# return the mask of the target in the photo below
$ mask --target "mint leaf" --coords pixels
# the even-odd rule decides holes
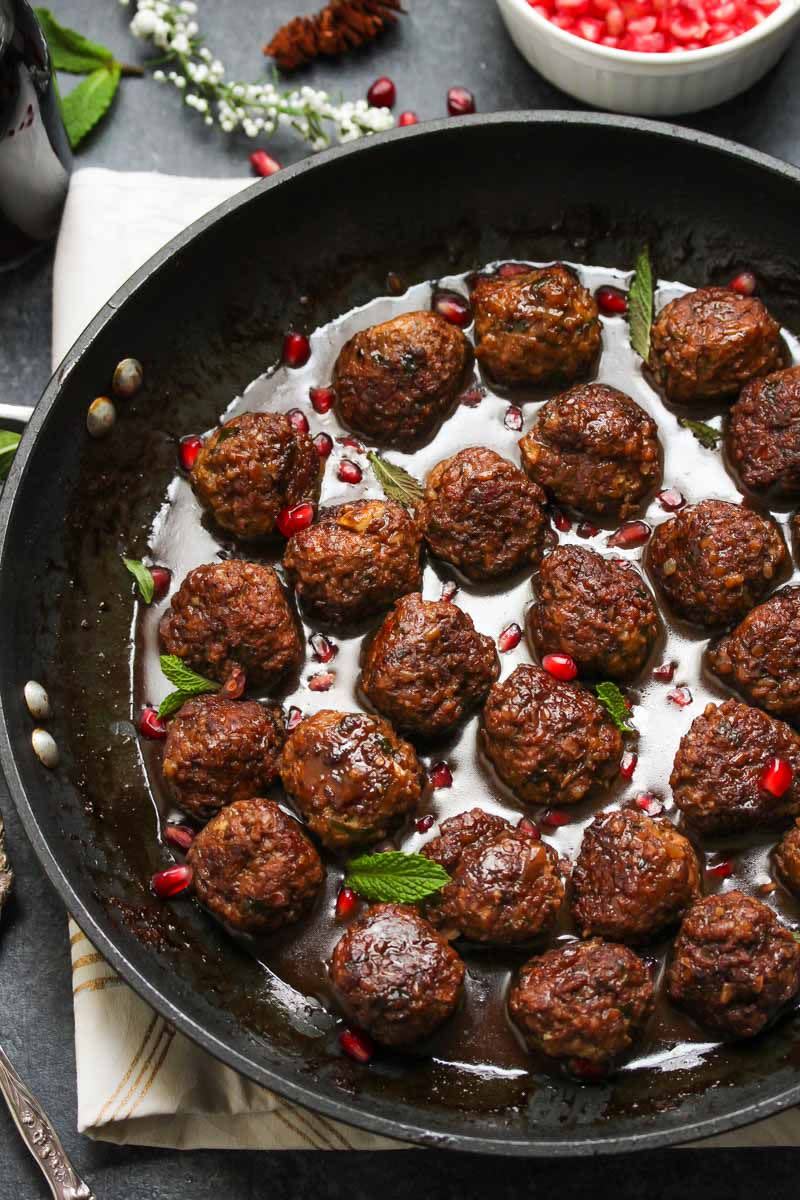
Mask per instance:
[[[71,146],[74,150],[105,114],[112,102],[120,81],[121,69],[119,63],[114,62],[95,70],[61,100],[62,115]]]
[[[362,855],[348,862],[343,885],[351,888],[366,899],[381,902],[415,903],[438,891],[450,881],[450,877],[441,865],[421,855],[396,851]]]
[[[162,720],[174,715],[191,696],[189,693],[180,690],[176,690],[168,694],[162,701],[159,706],[157,714]]]
[[[683,427],[691,431],[700,444],[706,448],[712,450],[716,449],[722,437],[722,432],[709,424],[685,418],[679,418],[679,424]]]
[[[632,347],[643,360],[647,361],[650,353],[650,335],[653,316],[653,275],[647,247],[643,247],[638,256],[635,265],[635,274],[629,289],[628,302],[629,335]]]
[[[7,430],[0,430],[0,480],[4,480],[8,475],[10,468],[18,446],[21,439],[21,435]]]
[[[130,559],[123,556],[122,561],[135,580],[141,597],[145,604],[151,604],[154,594],[154,583],[152,575],[148,567],[139,560]]]
[[[369,452],[367,458],[379,483],[387,498],[397,501],[406,507],[413,507],[423,499],[424,489],[418,480],[413,477],[401,466],[391,463],[376,452]]]
[[[629,723],[629,711],[624,697],[618,686],[612,682],[604,682],[595,686],[595,691],[598,699],[605,708],[619,731],[623,733],[635,733],[634,729]]]
[[[100,67],[111,67],[114,63],[114,56],[110,50],[103,46],[92,42],[73,30],[62,26],[47,8],[37,8],[35,12],[47,41],[53,66],[56,70],[76,74],[90,74]]]
[[[179,690],[192,695],[219,690],[220,685],[196,673],[186,666],[182,659],[174,655],[160,655],[160,662],[161,670],[170,682]]]

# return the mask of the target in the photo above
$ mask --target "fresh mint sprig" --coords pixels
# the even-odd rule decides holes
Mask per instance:
[[[384,903],[415,903],[440,890],[450,881],[450,877],[441,865],[422,855],[397,851],[383,853],[365,854],[353,859],[348,863],[343,884],[368,900]]]
[[[174,655],[160,655],[161,670],[170,682],[174,685],[176,690],[168,694],[159,706],[158,716],[163,719],[175,714],[187,700],[196,695],[220,691],[220,685],[192,671],[181,659]]]
[[[381,455],[371,451],[367,456],[376,478],[387,498],[394,500],[408,508],[416,506],[423,499],[424,489],[421,483],[400,466],[390,462]]]
[[[152,574],[149,568],[141,561],[128,558],[123,556],[122,560],[125,566],[135,580],[139,593],[144,603],[149,605],[153,599],[155,591],[155,586]]]
[[[628,303],[629,337],[632,347],[645,362],[649,359],[650,349],[650,338],[653,315],[653,274],[647,247],[643,247],[636,260],[634,277],[629,288]]]
[[[714,427],[707,423],[686,418],[679,418],[679,424],[683,427],[690,431],[703,447],[712,450],[716,449],[722,437],[722,432]]]
[[[598,699],[608,713],[618,730],[623,733],[631,734],[636,732],[629,722],[629,709],[624,697],[618,686],[612,682],[601,682],[594,687]]]

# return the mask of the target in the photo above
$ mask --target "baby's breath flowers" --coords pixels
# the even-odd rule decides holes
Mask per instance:
[[[309,86],[283,91],[272,81],[250,83],[226,81],[224,64],[203,44],[196,18],[198,5],[191,0],[169,3],[165,0],[133,0],[134,14],[130,23],[131,32],[141,40],[151,42],[162,54],[153,76],[156,81],[174,86],[182,94],[184,104],[201,115],[208,126],[217,124],[226,134],[240,129],[249,137],[268,137],[281,127],[290,127],[316,150],[325,148],[330,142],[330,132],[342,143],[391,128],[395,122],[388,109],[372,107],[364,100],[333,103],[327,93]],[[132,0],[119,0],[127,8]]]

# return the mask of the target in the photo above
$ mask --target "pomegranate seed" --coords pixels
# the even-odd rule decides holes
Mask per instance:
[[[427,814],[415,820],[415,828],[417,832],[424,833],[431,829],[434,823],[435,819],[432,814]]]
[[[335,681],[335,672],[319,672],[309,678],[308,683],[309,690],[316,692],[323,692],[329,690]]]
[[[430,782],[434,789],[442,789],[451,788],[453,781],[453,777],[452,772],[448,764],[444,761],[440,761],[433,764],[430,768],[428,773]]]
[[[324,460],[328,458],[332,452],[334,445],[333,440],[326,432],[320,432],[313,438],[313,443],[320,458]]]
[[[675,662],[667,662],[653,669],[652,674],[654,679],[664,682],[671,682],[677,665]]]
[[[680,707],[686,707],[692,703],[692,695],[690,689],[684,686],[680,686],[667,693],[667,700]]]
[[[285,508],[280,511],[276,519],[276,524],[279,531],[287,539],[310,526],[314,519],[315,510],[313,504],[309,502],[304,502],[289,508]]]
[[[477,407],[486,395],[486,389],[480,385],[476,385],[462,392],[459,398],[459,403],[469,407]]]
[[[607,285],[598,288],[595,293],[595,298],[600,312],[605,316],[614,316],[626,314],[628,306],[627,294],[618,287]]]
[[[635,800],[636,806],[648,815],[652,817],[660,815],[664,810],[664,805],[658,798],[651,793],[647,792],[638,794]]]
[[[367,100],[371,107],[386,108],[392,108],[396,101],[396,88],[394,83],[388,76],[381,76],[372,83],[367,92]]]
[[[706,874],[712,877],[722,879],[730,877],[733,873],[733,862],[728,859],[724,859],[712,865],[706,865]]]
[[[650,538],[651,528],[643,521],[638,520],[625,523],[607,539],[607,545],[617,548],[632,549],[642,545]]]
[[[357,484],[361,482],[363,477],[363,473],[359,465],[348,459],[342,459],[338,467],[337,476],[340,481],[350,484]]]
[[[588,521],[582,521],[577,525],[576,532],[579,537],[587,539],[596,536],[599,531],[599,527]]]
[[[167,823],[164,827],[164,838],[166,842],[182,850],[187,850],[192,843],[195,837],[195,831],[188,826],[175,823]]]
[[[328,387],[313,387],[309,389],[309,397],[313,408],[318,414],[323,415],[330,411],[334,401],[334,393],[332,389]]]
[[[290,733],[300,725],[304,719],[301,709],[296,706],[291,706],[287,712],[285,722],[285,729]]]
[[[362,1064],[366,1064],[370,1062],[375,1052],[374,1044],[367,1034],[359,1030],[345,1029],[340,1032],[338,1040],[343,1051],[347,1056]]]
[[[338,893],[335,906],[335,918],[339,921],[344,920],[351,916],[356,909],[359,903],[357,893],[350,888],[342,886]]]
[[[302,410],[296,408],[286,412],[293,428],[299,433],[309,434],[309,422]]]
[[[660,505],[667,511],[671,512],[678,511],[686,505],[686,499],[677,488],[669,488],[658,493],[657,498]]]
[[[415,125],[418,123],[418,116],[414,111],[408,110],[400,114],[397,122],[399,127],[405,127]]]
[[[178,449],[179,460],[181,468],[188,473],[193,469],[203,445],[203,439],[197,435],[188,435],[180,439]]]
[[[755,292],[757,288],[757,281],[755,276],[752,272],[745,270],[732,279],[728,285],[730,289],[744,296],[752,296]]]
[[[289,332],[284,336],[282,351],[282,360],[285,365],[291,368],[299,368],[306,364],[310,358],[311,350],[309,339],[305,335],[295,332]]]
[[[510,278],[521,275],[530,273],[533,268],[528,264],[512,262],[508,262],[500,265],[497,270],[497,275],[502,278]]]
[[[171,571],[167,568],[160,566],[155,566],[150,568],[150,573],[153,581],[154,589],[153,600],[160,600],[167,592],[169,588],[171,580]]]
[[[246,686],[246,675],[244,671],[241,667],[234,667],[220,689],[220,695],[228,699],[239,699],[244,693]]]
[[[449,89],[447,93],[447,110],[450,116],[457,116],[470,114],[475,112],[476,108],[474,96],[470,90],[460,86],[454,86]]]
[[[592,1062],[591,1060],[576,1057],[569,1060],[567,1066],[569,1073],[579,1080],[586,1082],[600,1082],[606,1079],[608,1075],[608,1068],[606,1064]]]
[[[522,631],[519,625],[515,623],[511,623],[502,630],[498,638],[498,646],[501,652],[505,653],[514,649],[519,645],[522,635]]]
[[[151,889],[159,899],[169,899],[181,894],[189,888],[192,882],[193,873],[191,867],[185,864],[180,864],[165,869],[154,874],[151,879]]]
[[[537,825],[529,817],[522,817],[518,823],[517,829],[533,839],[537,840],[541,840],[541,833]]]
[[[523,424],[523,415],[521,409],[515,405],[511,405],[506,411],[504,418],[504,426],[508,429],[514,432],[521,431]]]
[[[458,591],[458,586],[453,580],[448,580],[443,583],[441,594],[441,600],[448,602],[452,602]]]
[[[431,304],[431,309],[449,322],[460,328],[466,328],[472,323],[473,317],[471,307],[467,299],[459,293],[452,291],[438,290],[433,293]]]
[[[541,824],[550,828],[558,828],[570,823],[571,817],[569,813],[562,809],[547,809],[540,819]]]
[[[578,668],[573,658],[565,653],[552,653],[543,656],[541,664],[545,671],[558,680],[567,681],[573,680],[578,675]]]
[[[158,717],[157,711],[153,706],[148,706],[142,709],[139,719],[138,727],[141,735],[146,738],[152,740],[162,740],[166,738],[167,734],[167,727],[164,721]]]
[[[364,447],[360,441],[351,435],[344,435],[346,436],[341,436],[336,439],[339,444],[352,449],[358,452],[364,452]]]
[[[572,524],[568,516],[560,508],[552,507],[552,518],[555,528],[560,532],[565,533],[571,531]]]
[[[330,662],[338,654],[338,646],[333,642],[323,635],[319,633],[314,633],[309,640],[316,660],[322,663]]]
[[[634,753],[626,750],[623,754],[620,764],[619,772],[622,777],[626,779],[631,779],[635,771],[638,761],[638,756]]]
[[[759,786],[775,798],[780,798],[789,790],[793,782],[793,769],[789,762],[778,757],[772,757],[759,778]]]
[[[249,155],[249,160],[256,174],[262,177],[268,177],[276,173],[281,170],[281,164],[264,150],[257,150]]]

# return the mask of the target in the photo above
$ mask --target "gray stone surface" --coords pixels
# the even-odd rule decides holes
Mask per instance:
[[[0,797],[18,881],[16,896],[4,917],[0,953],[0,1039],[57,1123],[77,1166],[93,1183],[99,1200],[205,1200],[269,1195],[270,1200],[318,1196],[365,1200],[380,1193],[386,1199],[424,1193],[429,1200],[488,1194],[495,1200],[518,1195],[556,1191],[562,1200],[571,1200],[599,1187],[623,1200],[642,1197],[643,1185],[664,1200],[685,1196],[687,1173],[695,1192],[709,1199],[742,1195],[750,1180],[769,1178],[771,1195],[786,1194],[795,1180],[792,1159],[775,1151],[701,1152],[667,1153],[603,1163],[601,1171],[587,1164],[504,1162],[428,1152],[350,1156],[199,1152],[185,1154],[97,1145],[77,1136],[69,963],[63,909],[43,879],[1,784]],[[356,97],[377,74],[391,74],[398,87],[398,109],[414,108],[423,120],[444,114],[446,86],[460,82],[475,90],[480,111],[577,106],[536,76],[510,45],[491,0],[407,0],[411,15],[374,47],[337,65],[322,64],[307,74],[311,82]],[[248,174],[249,140],[224,138],[181,109],[176,93],[146,80],[125,80],[113,113],[80,153],[78,163],[199,175]],[[15,273],[0,276],[0,401],[33,404],[49,376],[50,257],[44,253]],[[800,163],[800,41],[770,77],[737,101],[686,122]],[[211,47],[240,77],[257,76],[264,68],[257,48],[277,24],[297,11],[290,0],[229,0],[218,4],[200,0],[201,21]],[[142,50],[128,35],[126,11],[112,0],[51,0],[57,18],[110,45],[120,57],[135,60]],[[0,1197],[39,1197],[46,1192],[0,1105]],[[300,154],[299,145],[276,143],[274,153],[286,163]],[[310,11],[319,0],[304,0]]]

